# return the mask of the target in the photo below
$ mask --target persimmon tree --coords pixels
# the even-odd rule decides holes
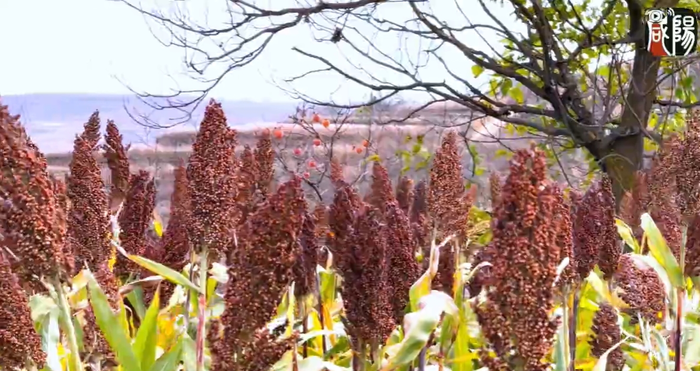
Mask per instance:
[[[335,74],[372,92],[371,99],[351,104],[335,102],[311,92],[298,91],[299,96],[316,105],[346,108],[356,108],[375,105],[409,92],[422,94],[423,102],[412,114],[436,102],[453,102],[477,113],[471,118],[490,117],[503,121],[511,131],[546,136],[558,151],[586,150],[593,167],[597,166],[611,175],[617,198],[632,185],[633,173],[643,165],[645,149],[653,149],[665,133],[683,125],[683,110],[690,107],[697,101],[693,91],[692,58],[662,60],[649,55],[644,46],[644,8],[672,6],[698,8],[693,0],[598,0],[459,0],[432,2],[422,0],[349,0],[293,1],[220,0],[227,12],[221,24],[201,24],[184,11],[183,1],[172,0],[177,12],[148,9],[130,0],[121,1],[168,31],[167,44],[185,49],[188,67],[202,85],[197,89],[178,91],[169,97],[167,106],[183,110],[197,106],[231,71],[248,66],[264,53],[275,53],[271,46],[277,36],[296,28],[308,27],[317,43],[336,46],[340,53],[329,55],[295,45],[283,45],[309,60],[309,70],[290,81],[295,81],[319,74]],[[370,35],[395,35],[403,40],[402,45],[420,45],[411,55],[384,50]],[[474,7],[480,8],[480,19],[469,19]],[[500,7],[511,13],[510,19],[493,10]],[[162,109],[167,107],[153,103],[153,108]],[[430,65],[430,73],[422,73]],[[144,98],[156,97],[143,93]]]

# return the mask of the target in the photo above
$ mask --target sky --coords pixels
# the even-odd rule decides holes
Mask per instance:
[[[167,93],[172,87],[192,85],[193,80],[183,73],[184,50],[162,46],[152,34],[166,35],[162,29],[152,27],[143,16],[119,2],[106,0],[0,0],[0,41],[3,51],[0,61],[0,95],[35,93],[107,93],[130,94],[128,86],[137,91]],[[303,25],[276,38],[265,53],[255,62],[244,69],[232,72],[212,94],[219,99],[263,101],[288,101],[293,98],[280,87],[297,90],[317,98],[332,96],[334,100],[349,100],[367,96],[370,92],[336,75],[313,76],[290,85],[283,83],[284,79],[319,67],[310,60],[290,50],[294,46],[343,62],[343,56],[350,56],[345,65],[365,68],[370,73],[363,75],[368,79],[394,79],[385,69],[378,69],[337,44],[316,42],[308,26]],[[191,18],[217,23],[221,21],[223,0],[172,1],[166,0],[142,0],[140,4],[146,9],[159,8],[166,12],[175,10],[172,4],[186,7]],[[394,35],[378,35],[370,29],[359,29],[369,42],[402,57],[428,46],[415,40],[403,40]],[[466,24],[448,0],[438,0],[430,5],[441,4],[435,11],[452,24]],[[433,59],[420,75],[424,79],[439,81],[450,78],[438,62]],[[444,55],[454,59],[462,77],[471,78],[471,65],[452,50]],[[484,23],[487,17],[477,6],[467,9],[471,22]],[[468,45],[485,50],[486,44],[477,35],[471,35]],[[502,9],[494,2],[493,11],[506,22],[510,11]],[[295,0],[268,0],[257,2],[280,6]],[[401,9],[393,9],[391,16],[398,20],[407,18]],[[485,35],[496,42],[496,37]]]

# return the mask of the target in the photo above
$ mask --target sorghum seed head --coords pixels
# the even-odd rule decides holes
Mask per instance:
[[[228,271],[229,279],[225,294],[226,310],[220,319],[225,327],[226,338],[230,339],[252,334],[256,330],[264,326],[273,314],[285,290],[294,278],[293,267],[301,251],[297,239],[301,234],[307,207],[299,176],[294,178],[284,184],[251,215],[239,234],[239,243],[237,252]]]
[[[118,221],[121,230],[119,234],[119,239],[121,246],[127,253],[135,255],[143,255],[146,247],[146,232],[152,219],[155,205],[155,188],[154,181],[146,170],[142,170],[137,174],[133,175],[129,183],[129,187],[123,207],[119,215]],[[114,269],[115,273],[118,277],[127,276],[131,273],[139,272],[141,268],[120,254],[119,253]]]
[[[367,196],[367,202],[382,212],[383,212],[386,204],[395,201],[392,184],[387,170],[379,161],[374,161],[372,168],[372,180],[370,193]]]
[[[388,275],[389,262],[387,254],[387,228],[382,222],[382,212],[369,205],[363,205],[354,222],[350,242],[334,255],[338,265],[338,269],[343,279],[342,292],[346,316],[352,327],[353,335],[368,343],[375,342],[381,344],[387,339],[394,327],[392,306],[390,302]]]
[[[54,193],[54,184],[48,173],[46,161],[43,156],[30,141],[23,127],[19,122],[19,116],[11,116],[6,106],[0,106],[0,199],[4,203],[0,207],[0,233],[3,237],[3,246],[13,253],[12,269],[27,287],[37,291],[45,290],[40,275],[47,277],[56,277],[63,273],[63,252],[65,240],[63,224],[63,213]]]
[[[553,308],[554,286],[558,267],[563,255],[561,247],[557,242],[562,226],[557,217],[557,186],[548,182],[546,175],[546,160],[543,152],[534,149],[517,151],[511,160],[510,171],[503,188],[501,201],[495,213],[497,222],[493,231],[492,268],[492,286],[487,295],[487,300],[493,303],[493,308],[504,317],[505,323],[500,323],[492,318],[482,315],[487,321],[481,325],[490,334],[503,333],[506,339],[513,339],[514,356],[519,358],[525,363],[524,368],[530,370],[545,370],[549,367],[543,361],[551,348],[558,323],[549,316]],[[503,338],[495,337],[490,340],[494,350],[502,346]],[[503,326],[499,329],[491,328],[496,324]]]
[[[415,241],[411,232],[411,225],[405,213],[396,202],[392,202],[386,205],[385,216],[387,235],[387,251],[389,268],[388,273],[388,278],[391,289],[391,295],[390,302],[393,307],[393,318],[396,323],[402,323],[403,316],[407,305],[409,301],[409,292],[412,285],[418,280],[422,273],[421,267],[415,257]]]
[[[257,165],[257,171],[256,178],[257,188],[265,197],[269,193],[274,185],[274,167],[275,155],[273,150],[271,137],[269,133],[263,133],[259,140],[258,140],[254,154],[255,161]]]
[[[400,179],[396,189],[396,193],[395,197],[397,201],[399,206],[406,216],[409,216],[410,208],[414,198],[414,181],[406,176],[402,176]]]
[[[297,256],[293,271],[294,273],[294,283],[295,295],[300,298],[304,297],[316,291],[316,266],[319,259],[319,249],[318,238],[316,232],[316,220],[314,215],[307,212],[304,216],[302,228],[301,232],[298,238],[299,248],[299,255]]]
[[[653,268],[643,265],[628,254],[625,254],[620,257],[618,269],[614,277],[617,288],[620,292],[620,298],[630,306],[626,310],[631,316],[631,321],[636,324],[638,315],[652,323],[659,323],[665,310],[665,291],[663,283]]]
[[[616,271],[621,251],[621,246],[615,220],[615,200],[612,189],[612,184],[609,177],[604,176],[600,184],[600,191],[598,195],[597,207],[601,209],[597,211],[596,215],[600,217],[597,222],[599,223],[599,227],[597,231],[599,248],[598,265],[600,269],[604,274],[604,278],[609,280]]]
[[[100,267],[108,263],[111,251],[109,232],[108,200],[104,190],[104,185],[99,164],[93,155],[94,144],[87,139],[91,135],[87,130],[75,139],[72,159],[69,166],[70,172],[67,181],[67,195],[71,205],[68,215],[68,242],[75,258],[75,273],[85,268],[95,271]],[[89,122],[99,124],[99,117],[94,113]]]
[[[113,121],[108,120],[106,128],[105,143],[103,146],[104,154],[111,174],[110,195],[110,209],[112,213],[116,212],[121,204],[124,200],[129,189],[129,185],[131,174],[129,168],[129,160],[127,155],[128,147],[123,146],[123,138]]]
[[[206,109],[205,115],[193,146],[187,170],[187,177],[189,181],[190,195],[192,202],[192,220],[189,224],[189,235],[193,248],[198,252],[205,247],[209,250],[212,261],[217,261],[222,258],[226,257],[228,248],[232,245],[233,233],[237,224],[236,215],[236,182],[235,175],[236,171],[234,151],[236,143],[236,131],[229,128],[223,111],[220,104],[212,100]]]
[[[456,140],[457,136],[455,132],[451,131],[444,138],[441,146],[437,151],[434,157],[429,177],[430,181],[430,187],[428,191],[428,208],[433,224],[444,237],[457,232],[458,231],[451,230],[454,223],[452,223],[453,219],[459,215],[461,211],[455,209],[459,205],[465,191],[464,182],[462,176],[462,172],[461,157],[458,152]]]
[[[589,342],[591,346],[591,354],[596,357],[600,357],[604,354],[621,340],[621,332],[618,323],[618,317],[617,310],[611,305],[607,303],[601,303],[594,317],[592,329],[593,333]],[[608,354],[606,371],[620,371],[623,367],[625,363],[624,355],[621,349],[618,347]]]
[[[29,302],[7,260],[0,252],[0,365],[5,369],[23,369],[29,358],[41,369],[46,361],[46,356],[42,349],[41,337],[35,331],[30,311]]]

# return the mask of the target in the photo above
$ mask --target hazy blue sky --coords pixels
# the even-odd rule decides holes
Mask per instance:
[[[182,86],[191,82],[182,72],[182,49],[164,47],[153,38],[143,17],[119,2],[101,0],[0,0],[0,40],[3,52],[0,61],[0,94],[12,94],[50,92],[101,93],[129,93],[117,77],[136,89],[152,92],[164,92],[178,84]],[[297,29],[280,36],[255,64],[231,74],[215,92],[217,98],[279,101],[291,99],[272,82],[318,67],[308,59],[290,50],[294,45],[339,61],[341,53],[348,55],[347,51],[329,43],[322,45],[314,41],[308,27],[302,25]],[[368,91],[339,78],[325,75],[299,82],[293,87],[316,97],[332,96],[339,100],[368,95]],[[368,28],[366,37],[386,51],[426,49],[427,45],[419,44],[414,40],[400,40],[394,35],[375,36]],[[223,14],[219,8],[224,0],[198,0],[188,2],[189,12],[194,18],[206,16],[215,21],[213,14]],[[453,25],[466,25],[464,19],[449,0],[436,0],[432,5],[441,4],[435,11]],[[470,64],[452,51],[443,54],[455,61],[452,67],[464,77],[471,78]],[[421,75],[426,80],[440,81],[449,77],[435,60]],[[487,19],[475,0],[467,0],[461,4],[474,3],[466,10],[471,21],[475,23],[484,23]],[[158,6],[168,9],[170,1],[143,0],[142,5],[147,8]],[[485,50],[485,43],[473,34],[469,39],[469,46]],[[508,11],[502,9],[494,2],[493,11],[508,23]],[[406,14],[395,8],[392,18],[396,20],[407,19]],[[384,71],[367,67],[380,78],[390,78]],[[269,0],[264,3],[279,5],[293,0]],[[353,64],[366,66],[366,60],[351,58]],[[174,75],[176,83],[167,75]]]

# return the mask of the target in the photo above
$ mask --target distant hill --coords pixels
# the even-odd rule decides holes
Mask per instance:
[[[150,119],[158,123],[167,124],[182,114],[174,110],[164,111],[155,111],[134,97],[125,95],[81,94],[28,94],[26,95],[6,95],[1,97],[2,105],[8,105],[12,114],[20,114],[23,122],[32,138],[45,153],[52,153],[70,151],[75,135],[81,131],[82,125],[95,110],[99,110],[103,123],[109,118],[117,123],[127,142],[137,143],[142,142],[154,143],[156,137],[163,134],[164,130],[147,130],[132,119],[125,107],[129,107],[129,112],[136,112],[140,114],[148,114]],[[234,127],[257,123],[282,121],[295,111],[297,104],[292,102],[282,103],[267,103],[244,101],[230,101],[222,100],[221,102],[230,124]],[[206,101],[194,113],[192,121],[167,131],[193,130],[201,119]]]

